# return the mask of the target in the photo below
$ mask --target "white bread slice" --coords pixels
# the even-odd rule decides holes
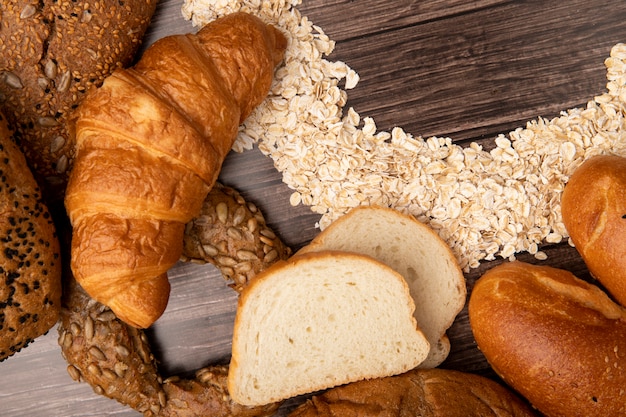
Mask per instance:
[[[257,276],[241,294],[235,320],[231,361],[228,378],[228,390],[233,400],[242,405],[257,406],[359,380],[398,374],[414,368],[425,359],[429,351],[428,341],[417,327],[413,316],[414,304],[404,278],[387,266],[367,256],[341,252],[324,251],[290,258],[286,261],[280,261]]]
[[[352,252],[368,255],[386,264],[405,277],[416,305],[415,316],[419,327],[427,337],[431,346],[431,353],[419,368],[432,368],[441,364],[448,356],[450,349],[450,343],[445,333],[465,304],[467,292],[465,278],[456,258],[447,243],[428,226],[418,221],[412,216],[404,214],[394,209],[374,206],[364,206],[355,208],[331,224],[297,254],[301,254],[325,250],[336,250]]]

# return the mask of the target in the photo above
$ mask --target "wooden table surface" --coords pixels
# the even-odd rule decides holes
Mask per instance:
[[[506,133],[539,116],[551,118],[563,110],[581,106],[606,89],[605,61],[613,45],[626,40],[626,1],[573,0],[569,1],[436,0],[426,1],[404,0],[306,0],[297,8],[338,44],[330,59],[344,61],[361,75],[358,86],[348,92],[349,102],[361,115],[373,117],[380,131],[398,126],[417,136],[451,137],[457,143],[479,142],[488,149],[498,133]],[[179,263],[171,272],[172,295],[164,316],[147,332],[164,375],[188,374],[203,365],[228,360],[236,296],[213,267]],[[57,342],[57,330],[53,329],[23,351],[0,364],[0,416],[134,416],[139,414],[109,399],[94,394],[89,385],[74,382],[68,375]],[[261,208],[272,228],[295,250],[318,234],[315,224],[320,217],[305,206],[292,207],[289,202],[291,192],[270,160],[256,149],[228,156],[219,180],[235,188]],[[492,372],[475,345],[464,309],[449,332],[453,350],[443,366],[492,376]],[[190,32],[196,30],[181,15],[182,0],[162,0],[146,38],[145,46],[166,34]],[[543,263],[564,268],[586,278],[586,268],[573,248],[564,243],[543,248],[549,257]],[[493,261],[467,273],[468,289],[479,275],[499,261]],[[517,258],[539,263],[530,255],[520,254]]]

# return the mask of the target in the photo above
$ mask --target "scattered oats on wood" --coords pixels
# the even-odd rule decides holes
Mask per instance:
[[[607,70],[607,92],[590,100],[585,108],[570,109],[553,119],[538,118],[511,132],[496,136],[494,149],[486,151],[475,143],[463,148],[442,137],[421,138],[395,127],[391,132],[378,131],[372,118],[362,117],[352,108],[344,109],[347,102],[346,90],[356,87],[359,75],[343,62],[326,60],[336,45],[327,35],[298,11],[299,0],[185,0],[182,8],[183,16],[195,25],[202,25],[222,15],[240,10],[252,13],[283,29],[290,41],[284,64],[277,72],[269,97],[243,125],[234,149],[240,152],[257,145],[264,154],[272,158],[284,181],[294,191],[290,198],[291,205],[305,204],[322,216],[318,225],[322,229],[355,206],[375,204],[392,207],[412,215],[435,229],[450,245],[465,271],[478,266],[481,261],[500,257],[514,259],[516,253],[527,252],[545,260],[546,254],[538,249],[540,244],[569,241],[560,213],[560,195],[569,177],[582,161],[596,154],[609,153],[626,156],[624,117],[626,110],[626,44],[616,44],[605,63]]]

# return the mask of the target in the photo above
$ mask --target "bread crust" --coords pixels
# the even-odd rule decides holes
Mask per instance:
[[[416,305],[414,316],[419,326],[428,337],[431,348],[429,356],[419,367],[432,368],[441,364],[450,353],[450,343],[445,333],[465,305],[467,294],[466,281],[458,262],[448,244],[429,226],[420,222],[414,217],[392,208],[379,206],[357,206],[332,223],[313,239],[310,243],[299,250],[297,255],[324,250],[337,250],[360,253],[370,256],[388,265],[401,274],[406,280]]]
[[[512,392],[494,381],[481,376],[458,371],[439,369],[418,369],[397,376],[361,381],[332,389],[307,401],[292,412],[288,417],[396,417],[409,416],[432,417],[464,417],[471,416],[494,417],[531,417],[536,415],[529,406]]]
[[[626,158],[612,155],[600,155],[588,159],[571,176],[563,192],[561,205],[563,222],[576,248],[585,262],[592,276],[599,280],[618,302],[626,307]]]
[[[497,374],[547,416],[593,417],[622,415],[625,411],[624,392],[623,388],[626,383],[626,310],[614,302],[599,288],[575,277],[571,272],[546,266],[538,266],[517,261],[497,266],[486,272],[477,282],[472,291],[469,302],[469,320],[478,346]]]
[[[219,175],[222,163],[235,140],[240,121],[267,96],[275,69],[281,60],[288,41],[279,30],[250,14],[241,12],[228,15],[209,23],[196,34],[167,36],[152,44],[133,67],[116,71],[97,89],[91,91],[76,112],[76,159],[67,187],[65,206],[73,228],[71,267],[76,279],[92,297],[113,309],[119,318],[134,326],[147,328],[162,315],[171,290],[165,273],[182,257],[185,224],[199,214],[204,200]],[[116,173],[103,177],[105,169]]]
[[[0,360],[7,358],[25,347],[36,338],[45,333],[57,322],[59,315],[61,292],[61,263],[60,248],[55,227],[37,184],[19,148],[12,142],[6,119],[0,113]]]
[[[0,42],[3,46],[3,52],[0,56],[0,94],[3,98],[0,107],[16,130],[16,138],[40,186],[55,199],[62,195],[73,160],[73,142],[68,122],[75,108],[83,99],[87,90],[99,85],[116,69],[130,64],[155,11],[157,0],[126,0],[123,5],[118,0],[74,1],[62,1],[44,0],[37,2],[25,0],[13,0],[0,3],[2,22],[0,26]]]

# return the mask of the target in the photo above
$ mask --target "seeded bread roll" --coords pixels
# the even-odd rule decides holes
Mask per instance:
[[[603,155],[593,157],[584,162],[572,175],[563,191],[561,205],[563,222],[572,240],[591,273],[622,305],[626,307],[626,158],[612,155]]]
[[[291,251],[268,226],[262,213],[253,203],[247,201],[233,188],[216,183],[203,203],[201,214],[186,225],[183,248],[183,259],[201,263],[211,263],[220,269],[225,279],[232,281],[231,287],[240,292],[257,273],[265,269],[277,260],[290,257]]]
[[[61,268],[60,249],[56,232],[46,205],[42,200],[40,191],[23,155],[17,146],[12,142],[5,118],[0,114],[0,274],[0,360],[7,358],[26,346],[37,337],[45,333],[57,322],[59,315],[61,291]]]
[[[66,175],[73,158],[71,141],[67,125],[68,118],[89,88],[98,85],[117,68],[128,65],[139,46],[158,0],[127,0],[123,2],[116,0],[41,0],[11,0],[0,3],[0,44],[3,48],[0,57],[0,107],[16,130],[16,137],[41,187],[52,193],[61,193],[66,182]]]
[[[436,367],[446,359],[451,347],[446,332],[466,303],[466,282],[462,271],[450,247],[431,228],[412,217],[390,208],[371,206],[362,206],[353,209],[334,222],[297,253],[301,254],[325,250],[336,250],[352,252],[368,255],[384,263],[402,275],[407,282],[416,306],[414,316],[420,328],[428,338],[431,348],[428,358],[419,366],[425,368]]]
[[[65,287],[61,320],[58,327],[59,337],[58,342],[61,347],[63,357],[68,361],[67,373],[76,381],[83,380],[91,385],[95,393],[108,396],[140,412],[157,411],[165,404],[165,396],[157,370],[157,364],[151,352],[145,333],[120,321],[110,309],[90,298],[75,280],[71,279]]]
[[[626,309],[614,302],[599,288],[575,277],[568,271],[545,266],[538,266],[517,261],[499,265],[486,272],[475,284],[469,300],[469,314],[470,324],[478,346],[498,375],[547,417],[602,417],[624,415],[624,388],[626,380]]]
[[[409,416],[432,417],[531,417],[536,415],[530,407],[512,392],[492,380],[477,375],[450,370],[438,369],[422,369],[410,371],[401,375],[357,382],[332,389],[308,401],[293,411],[288,417],[398,417]]]

